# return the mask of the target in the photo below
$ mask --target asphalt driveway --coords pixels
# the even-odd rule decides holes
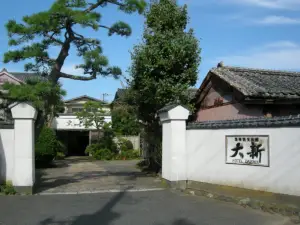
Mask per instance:
[[[63,193],[81,193],[90,192],[94,193],[109,190],[122,190],[128,187],[135,189],[153,189],[162,187],[159,179],[148,174],[141,172],[136,166],[139,160],[121,161],[123,160],[115,161],[98,161],[88,157],[71,157],[64,160],[56,161],[54,168],[40,169],[36,170],[36,182],[35,193],[40,194]]]
[[[246,209],[236,205],[205,198],[183,195],[165,190],[163,191],[130,192],[130,188],[127,192],[112,193],[92,194],[70,195],[46,195],[24,196],[0,196],[0,224],[3,225],[151,225],[256,225],[285,225],[289,224],[287,219],[277,215],[268,214],[250,209]]]

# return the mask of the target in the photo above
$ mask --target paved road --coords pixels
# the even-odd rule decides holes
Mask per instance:
[[[165,190],[163,191],[139,192],[130,192],[91,194],[73,195],[7,196],[0,197],[0,224],[3,225],[151,225],[255,225],[287,225],[287,219],[276,215],[267,214],[250,209],[246,209],[236,205],[205,198],[183,195]]]
[[[51,193],[97,192],[98,191],[116,189],[123,189],[127,187],[133,187],[136,189],[149,189],[162,187],[160,180],[152,176],[147,175],[136,168],[137,160],[127,161],[97,161],[87,157],[72,157],[65,160],[57,161],[55,168],[41,169],[36,171],[36,177],[37,183],[35,192],[44,194]]]

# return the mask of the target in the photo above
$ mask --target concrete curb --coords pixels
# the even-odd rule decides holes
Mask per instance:
[[[144,188],[140,189],[116,189],[100,190],[90,191],[66,192],[45,192],[34,194],[35,195],[71,195],[88,194],[95,194],[108,193],[112,193],[129,192],[143,192],[158,191],[167,190],[164,188]]]
[[[216,193],[212,193],[206,190],[185,189],[184,192],[191,195],[201,196],[205,197],[222,201],[234,203],[239,205],[243,207],[247,207],[258,210],[261,210],[265,212],[271,213],[275,213],[280,214],[284,216],[290,217],[291,221],[296,224],[300,224],[300,208],[292,207],[287,205],[283,205],[272,203],[272,204],[262,201],[254,199],[237,197],[230,196],[226,196],[221,194]]]

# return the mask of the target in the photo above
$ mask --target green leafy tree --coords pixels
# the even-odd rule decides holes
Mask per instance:
[[[188,88],[196,84],[198,69],[201,60],[200,55],[199,41],[194,37],[194,33],[192,29],[187,30],[188,19],[187,6],[179,7],[175,0],[157,0],[152,2],[149,9],[146,13],[145,29],[144,30],[142,43],[134,47],[132,54],[131,79],[129,82],[131,90],[131,96],[135,104],[139,119],[144,123],[145,127],[146,137],[149,138],[148,143],[155,146],[149,147],[152,152],[158,151],[161,135],[157,111],[166,105],[171,103],[178,102],[182,104],[189,104],[189,99],[186,93]]]
[[[13,62],[26,61],[25,68],[26,71],[33,71],[47,77],[53,84],[57,84],[59,78],[67,78],[77,80],[90,80],[95,79],[98,75],[107,76],[112,75],[116,77],[121,76],[121,71],[118,67],[114,67],[109,66],[108,60],[103,54],[99,39],[88,37],[81,33],[82,28],[97,30],[102,29],[106,29],[109,35],[117,34],[123,36],[128,36],[132,33],[129,25],[121,21],[115,23],[110,26],[101,23],[101,14],[95,10],[111,5],[116,5],[122,11],[126,13],[132,13],[136,11],[142,13],[146,4],[144,0],[95,0],[92,2],[85,0],[55,0],[50,9],[27,16],[23,16],[22,23],[18,23],[14,20],[10,20],[6,25],[9,37],[9,46],[19,46],[19,49],[9,51],[4,54],[4,63]],[[76,67],[83,69],[84,73],[82,76],[64,73],[61,71],[66,60],[70,53],[71,48],[75,48],[78,56],[82,58],[83,63]],[[59,51],[56,57],[50,57],[49,50],[53,46],[58,47]]]
[[[98,140],[100,139],[101,131],[105,123],[105,119],[104,114],[105,116],[106,112],[103,108],[103,103],[101,102],[93,101],[89,101],[85,103],[82,111],[81,112],[77,112],[76,115],[80,122],[80,125],[82,125],[86,128],[95,127],[96,130],[98,135]]]
[[[50,127],[53,119],[59,113],[63,112],[64,108],[64,103],[62,98],[66,95],[66,91],[62,89],[60,84],[53,85],[51,82],[45,80],[35,79],[28,79],[25,84],[20,85],[11,83],[5,83],[2,87],[1,98],[5,99],[4,103],[1,107],[6,108],[10,104],[17,101],[22,102],[31,102],[38,111],[38,121],[37,125],[42,127],[45,122],[47,126]]]
[[[115,106],[112,110],[112,126],[114,130],[117,134],[126,135],[138,135],[140,131],[140,128],[137,117],[134,111],[131,107],[124,105],[120,106]]]

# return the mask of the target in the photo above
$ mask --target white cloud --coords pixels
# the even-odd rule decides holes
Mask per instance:
[[[232,55],[228,55],[223,57],[218,57],[214,62],[215,65],[218,62],[223,61],[225,65],[236,66],[243,66],[255,68],[277,69],[292,70],[300,70],[300,65],[299,61],[300,55],[300,45],[296,43],[288,41],[281,41],[277,42],[269,43],[268,44],[251,49],[248,51],[243,52],[239,54]]]
[[[265,25],[289,25],[300,24],[300,18],[292,18],[284,16],[268,16],[261,19],[252,21],[255,23]]]
[[[277,41],[279,42],[275,42],[269,43],[263,46],[266,49],[287,48],[297,48],[300,46],[297,43],[289,41]]]
[[[300,10],[300,0],[221,0],[222,2],[229,3],[241,4],[254,6],[266,8],[275,9],[283,9]]]

